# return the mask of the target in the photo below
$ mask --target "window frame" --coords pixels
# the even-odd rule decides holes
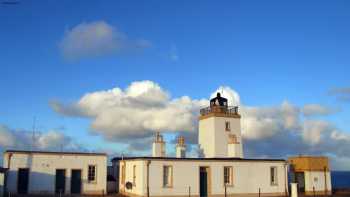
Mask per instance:
[[[163,165],[162,172],[162,178],[163,176],[162,180],[163,178],[162,182],[163,188],[173,188],[173,166],[171,165]],[[165,170],[166,168],[170,169],[170,173],[169,171],[167,175],[171,177],[167,179],[171,180],[169,181],[171,182],[166,185],[165,182],[166,178],[165,180]]]
[[[132,182],[133,186],[136,186],[136,167],[137,169],[136,165],[133,165],[133,180],[132,178],[133,181]]]
[[[230,121],[225,121],[225,131],[231,131],[231,128]]]
[[[226,187],[224,186],[228,187],[232,187],[234,186],[233,173],[233,166],[224,166],[223,169],[223,186]],[[228,178],[229,182],[227,184],[226,181],[225,171],[227,168],[229,171]]]
[[[97,183],[97,165],[91,164],[88,165],[87,175],[88,183]],[[92,180],[90,180],[90,167],[94,167],[94,173],[93,175],[94,179]]]
[[[277,186],[278,184],[278,175],[277,177],[278,173],[277,170],[277,166],[271,166],[270,169],[270,182],[271,186]],[[273,175],[272,173],[273,171]]]

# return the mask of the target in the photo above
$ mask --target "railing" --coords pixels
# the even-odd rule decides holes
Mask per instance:
[[[208,106],[210,107],[202,108],[200,111],[200,113],[202,116],[207,115],[211,113],[222,113],[230,115],[238,115],[238,106]]]

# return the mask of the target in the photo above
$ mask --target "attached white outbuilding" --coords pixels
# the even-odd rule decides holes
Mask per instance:
[[[290,164],[290,171],[291,181],[297,183],[298,191],[307,195],[330,195],[332,191],[331,178],[329,163],[328,157],[318,156],[298,156],[296,157],[291,157],[288,159]]]
[[[150,157],[136,157],[132,158],[125,158],[119,160],[120,170],[120,193],[130,196],[175,196],[179,197],[198,196],[225,196],[225,184],[226,186],[226,195],[231,195],[248,196],[253,194],[258,196],[260,191],[260,196],[283,196],[288,193],[287,172],[287,163],[283,160],[273,160],[229,158],[172,158],[166,157],[162,158]],[[113,163],[117,162],[119,158],[115,158]]]
[[[107,155],[103,153],[62,152],[27,151],[9,150],[4,153],[4,167],[8,168],[7,179],[7,191],[16,194],[52,194],[56,193],[69,194],[73,193],[82,194],[102,194],[106,193],[107,162]]]
[[[7,170],[8,169],[4,168],[0,167],[0,197],[3,197],[4,196],[5,188],[5,178]]]

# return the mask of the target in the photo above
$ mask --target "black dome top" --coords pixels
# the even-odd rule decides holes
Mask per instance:
[[[228,104],[228,100],[225,98],[220,96],[222,95],[218,92],[216,97],[210,100],[210,106],[227,106]]]

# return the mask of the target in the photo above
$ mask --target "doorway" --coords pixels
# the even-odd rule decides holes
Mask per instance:
[[[200,197],[208,197],[209,189],[209,178],[207,177],[211,177],[209,175],[209,167],[200,167],[199,172],[200,170],[200,177],[199,175],[200,183]]]
[[[78,170],[72,170],[71,173],[71,193],[74,194],[80,194],[81,192],[81,171],[80,169]]]
[[[65,192],[65,182],[66,176],[65,178],[66,170],[64,169],[56,169],[55,184],[55,193],[58,194],[64,194]]]
[[[18,175],[17,179],[18,177],[17,184],[17,192],[20,194],[27,194],[28,192],[29,175],[29,169],[27,168],[20,168],[18,171]]]
[[[295,175],[295,182],[298,183],[298,191],[302,193],[306,192],[305,191],[305,177],[304,172],[296,172]]]

